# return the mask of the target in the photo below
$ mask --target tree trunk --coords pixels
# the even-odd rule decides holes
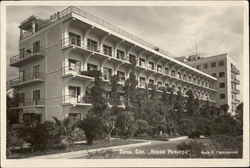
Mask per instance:
[[[110,131],[107,135],[107,139],[109,143],[111,140],[111,133]]]

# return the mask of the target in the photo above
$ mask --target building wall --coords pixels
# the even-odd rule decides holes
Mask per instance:
[[[78,25],[75,21],[65,19],[65,23],[61,20],[47,28],[37,35],[35,34],[27,40],[22,41],[20,44],[20,48],[25,47],[32,47],[33,42],[40,40],[40,45],[46,50],[43,58],[25,64],[20,67],[30,70],[33,65],[37,64],[41,64],[41,71],[45,73],[45,82],[36,85],[21,87],[18,91],[30,92],[30,90],[40,87],[42,88],[41,93],[41,98],[45,98],[46,102],[42,114],[42,120],[52,120],[53,115],[61,119],[67,117],[69,113],[81,113],[81,117],[84,117],[89,109],[91,107],[85,104],[77,105],[66,105],[64,102],[64,97],[69,94],[69,86],[79,86],[81,89],[81,96],[85,96],[86,91],[86,87],[90,86],[90,81],[72,76],[68,77],[63,76],[66,68],[69,64],[69,59],[75,59],[81,61],[81,70],[86,70],[87,63],[96,64],[99,70],[103,71],[103,67],[111,68],[114,75],[117,66],[119,71],[126,72],[125,76],[127,77],[131,69],[128,65],[128,63],[124,63],[119,66],[119,61],[114,61],[111,59],[105,61],[104,56],[100,56],[100,54],[93,54],[89,51],[81,52],[84,50],[82,49],[77,50],[77,46],[63,46],[61,40],[69,37],[69,31],[80,35],[83,42],[81,47],[83,48],[87,38],[97,41],[100,49],[102,48],[101,44],[103,35],[111,32],[101,29],[96,26],[84,37],[86,30],[79,25],[84,24],[86,27],[87,23],[82,22]],[[114,35],[109,35],[104,41],[103,43],[112,47],[113,58],[116,58],[116,48],[124,51],[126,58],[130,54],[146,59],[146,65],[150,61],[154,62],[157,68],[157,63],[162,66],[162,74],[150,71],[143,68],[137,68],[137,77],[138,81],[141,75],[146,78],[147,84],[151,78],[156,85],[159,80],[163,86],[167,83],[171,88],[174,84],[176,91],[180,86],[183,92],[186,87],[186,91],[190,89],[193,91],[209,95],[210,98],[214,100],[216,92],[210,89],[174,79],[169,76],[163,76],[165,67],[169,67],[169,74],[171,70],[175,70],[177,79],[177,73],[186,74],[187,80],[190,75],[192,78],[192,83],[194,78],[198,79],[207,83],[212,87],[216,84],[216,80],[200,72],[195,72],[189,68],[175,62],[173,67],[171,58],[164,58],[151,51],[136,45],[136,43],[132,43]],[[163,61],[157,61],[159,57],[163,60],[167,61],[167,63]],[[141,51],[146,51],[147,55],[143,53],[140,54]],[[117,47],[118,41],[122,41]],[[110,90],[109,85],[105,89]],[[133,46],[136,48],[131,48]]]
[[[216,76],[218,80],[218,84],[216,87],[218,91],[218,104],[220,106],[226,104],[230,105],[229,112],[234,115],[235,114],[236,104],[233,104],[232,101],[232,90],[231,73],[232,75],[231,68],[231,64],[235,65],[235,61],[226,54],[220,54],[222,55],[218,55],[205,58],[197,60],[185,62],[189,65],[194,67],[195,68],[199,65],[201,66],[200,70],[206,73],[211,75],[216,74]],[[225,76],[223,77],[219,77],[219,72],[225,72]],[[215,68],[211,68],[211,64],[212,62],[216,62],[216,66]],[[221,83],[225,83],[225,88],[220,88],[219,85]],[[219,61],[224,61],[224,66],[219,66]],[[219,96],[221,94],[225,94],[225,98],[223,99],[222,100]],[[209,68],[205,69],[203,67],[204,64],[208,64],[209,66]],[[235,96],[237,99],[236,95]]]

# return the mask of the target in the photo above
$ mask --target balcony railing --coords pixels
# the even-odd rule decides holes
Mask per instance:
[[[232,89],[232,92],[238,94],[240,93],[240,90],[236,89]]]
[[[38,72],[34,73],[27,74],[18,78],[14,79],[9,81],[9,87],[12,87],[28,83],[35,81],[44,81],[44,73]]]
[[[240,74],[240,72],[235,66],[231,66],[231,72],[235,73],[236,74]]]
[[[34,32],[26,31],[24,32],[22,32],[20,38],[20,40],[22,40],[34,34],[32,33]]]
[[[26,61],[30,59],[34,59],[40,57],[38,56],[43,56],[44,50],[43,48],[39,47],[37,48],[33,48],[27,49],[23,52],[21,52],[17,55],[10,58],[10,65],[18,65],[24,61]]]
[[[112,56],[112,50],[105,48],[103,48],[103,52],[105,55]]]
[[[232,79],[232,82],[238,84],[241,82],[237,79]]]
[[[25,101],[21,102],[18,103],[18,108],[20,108],[28,106],[32,106],[43,107],[45,103],[45,99],[40,99],[36,100],[30,99],[26,99]]]
[[[157,51],[165,55],[172,56],[170,57],[175,57],[174,55],[169,52],[165,51],[166,50],[158,49],[160,48],[150,43],[145,41],[140,38],[133,35],[111,24],[99,18],[81,10],[79,8],[73,7],[69,7],[59,13],[59,18],[68,15],[66,14],[75,13],[83,17],[96,23],[113,31],[128,38],[137,42],[138,43],[148,47]]]
[[[66,95],[64,96],[63,97],[63,103],[76,104],[91,104],[91,97],[89,96],[82,96],[78,95],[80,96],[74,95]]]
[[[240,100],[236,99],[233,99],[233,102],[238,103],[240,103]]]

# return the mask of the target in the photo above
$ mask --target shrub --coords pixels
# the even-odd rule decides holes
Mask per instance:
[[[230,116],[226,115],[225,115],[218,117],[215,121],[215,128],[216,128],[215,130],[217,134],[222,134],[234,136],[242,135],[242,133],[239,128],[238,126],[237,128],[238,123]]]
[[[124,111],[119,114],[118,115],[116,119],[116,127],[119,135],[124,138],[127,138],[134,135],[136,131],[136,128],[134,116],[133,117],[132,113],[125,111]]]
[[[43,151],[48,147],[49,143],[49,133],[48,129],[47,129],[45,124],[41,123],[37,123],[36,125],[32,125],[25,128],[24,129],[25,134],[24,139],[25,141],[30,143],[31,145],[31,150],[34,151]]]
[[[18,135],[18,131],[11,126],[12,125],[7,125],[7,151],[6,155],[9,156],[11,155],[12,148],[15,147],[21,147],[24,142],[22,138]]]
[[[87,115],[87,117],[82,120],[79,121],[77,125],[80,129],[84,130],[85,135],[87,139],[87,144],[89,145],[93,144],[93,140],[96,139],[100,138],[101,137],[103,133],[102,132],[102,128],[101,119],[98,117],[91,115]]]
[[[135,123],[137,129],[135,134],[136,136],[144,134],[144,136],[149,127],[148,122],[145,120],[136,120]]]
[[[195,133],[195,128],[194,121],[191,119],[181,119],[178,124],[178,133],[181,135],[186,135],[190,137],[192,137]]]
[[[195,131],[197,135],[196,136],[202,135],[206,135],[208,136],[214,133],[214,125],[212,121],[208,119],[201,117],[198,117],[194,118],[195,127]]]
[[[188,151],[188,153],[187,157],[194,158],[200,158],[202,157],[201,152],[201,151],[205,149],[205,145],[201,142],[195,141],[192,141],[188,142],[183,142],[177,145],[177,149],[180,150],[184,151]]]

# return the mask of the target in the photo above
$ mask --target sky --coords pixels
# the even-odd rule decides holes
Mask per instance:
[[[243,51],[243,9],[240,7],[233,7],[197,6],[166,6],[162,7],[158,6],[132,6],[89,6],[77,7],[129,32],[159,47],[172,53],[177,56],[183,56],[196,52],[196,42],[198,52],[203,52],[207,56],[226,52],[235,60],[237,65],[241,72],[243,71],[242,65]],[[9,64],[9,58],[18,54],[19,26],[22,21],[32,15],[38,16],[42,18],[46,18],[58,11],[65,9],[67,7],[41,6],[37,7],[19,6],[7,6],[7,39],[7,64]],[[7,79],[11,79],[17,77],[17,69],[7,66]],[[242,74],[239,79],[242,81]]]

